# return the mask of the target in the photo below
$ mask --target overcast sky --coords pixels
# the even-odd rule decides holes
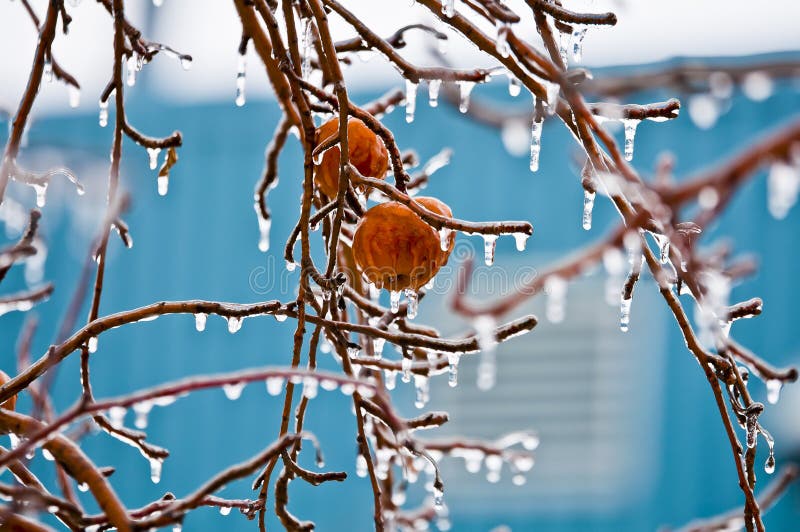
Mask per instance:
[[[789,0],[772,0],[768,9],[754,9],[752,2],[743,0],[563,0],[566,7],[599,11],[610,9],[617,13],[619,21],[617,27],[590,29],[585,40],[584,63],[589,66],[645,63],[676,56],[739,55],[800,49],[800,33],[796,30],[800,16],[800,2]],[[163,7],[153,8],[149,0],[130,0],[126,3],[129,18],[143,29],[146,37],[172,46],[195,57],[192,69],[185,73],[176,61],[161,56],[146,68],[134,90],[154,90],[162,99],[189,101],[233,99],[237,58],[235,54],[241,32],[231,0],[163,0]],[[99,93],[108,81],[111,59],[111,18],[94,0],[83,0],[77,7],[67,6],[74,19],[68,36],[58,35],[53,49],[57,60],[80,81],[83,87],[80,110],[95,112]],[[4,52],[0,58],[0,109],[15,109],[24,88],[36,44],[36,30],[19,2],[0,0],[0,47]],[[384,36],[407,23],[433,21],[430,12],[408,0],[342,0],[343,4]],[[400,86],[398,75],[378,57],[366,63],[358,62],[345,73],[354,85],[375,87]],[[36,107],[36,112],[69,112],[67,90],[61,83],[45,84]],[[452,38],[447,57],[456,64],[488,63],[470,45]],[[432,59],[426,52],[429,43],[420,35],[409,36],[410,46],[401,53],[421,64],[431,64]],[[248,69],[248,96],[269,94],[266,79],[253,58]],[[353,36],[335,15],[331,15],[336,39]],[[537,40],[529,17],[514,30],[523,36]],[[43,15],[48,0],[31,0],[39,15]],[[507,0],[507,4],[527,14],[523,0]]]

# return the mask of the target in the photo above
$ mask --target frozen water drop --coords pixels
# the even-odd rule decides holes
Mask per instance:
[[[228,399],[233,401],[239,399],[246,384],[247,383],[241,382],[235,383],[229,383],[223,385],[223,391],[225,395]]]
[[[449,248],[451,242],[451,238],[452,232],[449,228],[443,227],[438,231],[440,240],[440,249],[443,251],[447,251]]]
[[[484,260],[486,265],[489,266],[493,265],[497,238],[498,238],[498,235],[483,234],[484,246]]]
[[[519,95],[521,91],[521,84],[519,80],[515,76],[508,72],[508,91],[510,96],[515,97]]]
[[[150,467],[150,476],[152,483],[157,484],[160,482],[162,470],[163,463],[163,459],[151,458],[149,459]]]
[[[312,377],[307,377],[303,379],[303,396],[309,399],[312,399],[316,397],[318,393],[318,382],[316,378]]]
[[[80,89],[69,84],[68,89],[69,106],[72,108],[77,108],[80,104],[80,95],[81,97]]]
[[[634,119],[624,119],[623,121],[625,138],[624,147],[624,156],[627,161],[631,161],[633,159],[634,149],[634,143],[636,131],[639,121]]]
[[[442,0],[442,14],[446,17],[451,17],[455,15],[455,0]]]
[[[288,260],[286,262],[286,267],[287,271],[291,272],[295,271],[297,265],[293,262]]]
[[[191,69],[193,62],[192,58],[187,56],[182,56],[180,59],[180,63],[183,70],[187,71]]]
[[[239,317],[232,316],[227,318],[228,328],[229,333],[233,334],[239,331],[241,327],[242,323],[242,319]]]
[[[119,429],[123,426],[125,417],[127,410],[125,407],[117,406],[112,406],[108,411],[108,416],[112,427]]]
[[[411,373],[412,359],[407,357],[403,357],[401,362],[402,376],[402,382],[406,383],[410,382],[411,378]]]
[[[407,123],[412,123],[415,117],[416,101],[416,97],[418,85],[410,80],[406,79],[405,84],[406,84],[405,101],[405,112],[406,110],[405,118]]]
[[[265,218],[262,213],[258,203],[256,203],[255,208],[257,216],[259,232],[259,238],[258,247],[261,252],[265,252],[269,250],[270,244],[270,240],[271,218]]]
[[[390,304],[392,313],[396,313],[399,311],[400,299],[400,291],[390,291]]]
[[[97,337],[90,337],[87,344],[88,351],[89,353],[93,353],[97,351],[98,344],[98,340]]]
[[[284,379],[281,377],[270,377],[266,379],[266,386],[268,394],[272,396],[276,396],[280,394],[283,389]]]
[[[529,169],[533,172],[539,171],[539,162],[541,147],[541,138],[543,121],[536,121],[535,116],[531,125],[530,157]]]
[[[458,81],[457,84],[459,88],[460,97],[459,100],[459,111],[462,113],[466,113],[469,108],[470,94],[476,83],[472,81]]]
[[[51,452],[47,449],[43,447],[42,450],[42,455],[45,460],[50,461],[54,461],[55,459]]]
[[[157,189],[158,195],[163,196],[167,195],[169,184],[169,175],[163,175],[159,174],[157,177]]]
[[[742,89],[745,95],[750,99],[756,101],[764,101],[772,95],[774,86],[773,80],[765,72],[757,71],[746,75],[742,84]]]
[[[510,47],[508,41],[509,24],[503,22],[498,22],[497,26],[496,49],[498,53],[501,57],[508,57],[510,54]]]
[[[397,372],[393,370],[389,369],[384,369],[384,380],[385,386],[387,390],[391,390],[395,389],[396,385]]]
[[[80,492],[88,492],[89,488],[88,484],[81,482],[79,483],[78,483],[77,487]]]
[[[246,101],[246,54],[240,54],[238,60],[236,80],[236,92],[235,103],[237,107],[241,107],[245,105]]]
[[[591,192],[587,190],[584,190],[584,201],[583,205],[582,226],[584,230],[590,230],[592,226],[592,216],[595,198],[595,192]]]
[[[158,157],[161,151],[161,148],[147,148],[147,152],[149,159],[149,168],[152,170],[156,169],[158,162]]]
[[[414,375],[415,395],[415,404],[416,408],[421,409],[425,407],[429,399],[429,380],[426,375],[416,374]]]
[[[797,201],[798,195],[800,192],[800,173],[797,168],[790,165],[783,161],[777,161],[771,165],[767,179],[768,207],[770,214],[776,219],[782,219],[786,217],[791,209]]]
[[[194,315],[195,319],[195,324],[197,332],[201,332],[205,330],[207,319],[207,314],[203,313],[198,313]]]
[[[779,401],[780,395],[781,390],[783,386],[783,381],[776,379],[770,379],[766,381],[767,395],[767,399],[770,404],[775,404]]]
[[[39,183],[35,183],[31,185],[35,192],[36,196],[36,203],[37,207],[42,208],[46,205],[46,195],[48,187],[48,182],[45,181],[40,184]]]
[[[430,107],[434,108],[438,106],[438,98],[442,80],[438,79],[432,79],[428,81],[428,89],[429,97],[428,101]]]
[[[359,453],[356,459],[356,475],[361,478],[366,477],[368,472],[368,466],[366,458],[361,454]]]
[[[219,512],[222,516],[226,516],[230,514],[231,512],[231,507],[226,506],[222,506],[219,508]]]
[[[718,119],[721,111],[719,101],[714,96],[707,94],[697,94],[690,97],[688,103],[688,110],[690,118],[695,125],[699,128],[705,130],[709,129],[714,126]]]
[[[108,123],[108,115],[109,117],[108,109],[109,105],[108,100],[102,101],[102,99],[99,103],[99,123],[100,127],[106,127]]]
[[[632,298],[625,298],[624,295],[621,299],[620,308],[620,330],[623,332],[628,332],[629,328]]]
[[[525,250],[527,241],[530,235],[523,233],[514,233],[513,235],[515,242],[516,249],[521,252]]]
[[[448,353],[448,372],[449,374],[448,383],[450,387],[456,387],[458,383],[458,367],[460,359],[460,353]]]
[[[147,428],[148,422],[148,415],[152,408],[153,404],[148,401],[142,401],[144,402],[137,403],[133,405],[133,410],[135,414],[135,419],[134,424],[136,428],[143,430]]]

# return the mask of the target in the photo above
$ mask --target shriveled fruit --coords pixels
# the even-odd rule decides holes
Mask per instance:
[[[360,271],[376,286],[395,291],[419,288],[427,283],[447,261],[454,245],[455,236],[452,232],[446,236],[447,249],[443,251],[439,232],[425,222],[410,208],[398,202],[386,202],[369,209],[357,226],[353,240],[353,255]],[[421,197],[414,200],[429,211],[447,217],[453,217],[450,208],[439,200],[429,197]]]
[[[388,168],[388,153],[381,139],[360,120],[352,117],[348,119],[348,144],[349,160],[364,177],[384,178]],[[315,168],[315,182],[323,193],[332,198],[336,196],[338,191],[339,169],[339,155],[340,151],[338,145],[324,151],[320,164]],[[316,130],[316,140],[317,144],[338,135],[339,122],[337,117],[323,124]]]
[[[15,410],[17,398],[16,394],[4,402],[0,407],[10,410]],[[0,386],[1,386],[8,382],[10,378],[6,373],[0,370]]]

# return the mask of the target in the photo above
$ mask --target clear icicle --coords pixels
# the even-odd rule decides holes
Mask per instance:
[[[51,61],[48,59],[46,59],[43,68],[43,77],[48,83],[52,83],[54,79],[54,74]]]
[[[541,147],[541,140],[543,121],[537,121],[535,115],[536,103],[536,99],[534,96],[534,116],[532,120],[531,127],[530,158],[530,162],[529,166],[531,171],[534,172],[538,171],[539,167],[539,162]]]
[[[259,207],[259,203],[255,203],[255,209],[257,216],[259,231],[259,238],[258,247],[261,252],[265,252],[269,250],[270,244],[270,239],[271,219],[263,216],[260,208]],[[288,263],[287,264],[287,270],[288,268]]]
[[[412,359],[407,357],[403,357],[401,361],[402,377],[402,382],[406,383],[410,382],[411,378],[411,373]]]
[[[566,280],[558,276],[554,275],[547,278],[544,284],[544,290],[547,295],[546,308],[546,318],[553,323],[559,323],[563,321],[565,317],[566,296],[568,284]]]
[[[634,143],[636,131],[639,121],[634,119],[624,119],[623,121],[625,138],[624,147],[624,156],[627,161],[631,161],[633,159],[634,149]]]
[[[414,375],[415,395],[415,406],[419,409],[423,409],[429,400],[429,380],[426,375],[416,374]]]
[[[44,182],[40,184],[37,183],[32,185],[36,195],[36,203],[37,207],[41,208],[45,206],[46,202],[46,194],[48,186],[48,182]]]
[[[311,71],[311,57],[312,35],[312,29],[310,18],[302,18],[301,41],[300,50],[302,51],[301,74],[302,78],[307,80]]]
[[[521,91],[521,84],[519,80],[515,76],[508,72],[508,91],[510,96],[515,97],[519,95]]]
[[[235,104],[239,107],[243,106],[246,102],[246,95],[245,91],[246,85],[246,54],[239,54],[236,79],[236,91]]]
[[[775,470],[774,444],[774,440],[770,434],[766,431],[762,431],[762,434],[767,442],[769,450],[769,454],[768,458],[765,463],[764,469],[767,474],[773,474]]]
[[[416,291],[412,289],[406,289],[404,293],[406,297],[407,303],[407,312],[406,316],[409,320],[413,320],[417,316],[418,308],[418,295]]]
[[[104,101],[101,100],[99,103],[99,123],[100,127],[106,127],[108,123],[108,115],[109,117],[108,109],[109,105],[108,100]]]
[[[546,98],[547,110],[550,115],[555,111],[557,106],[560,89],[560,84],[543,80],[542,83],[545,87],[546,93]]]
[[[495,235],[483,234],[484,246],[484,260],[486,265],[489,266],[493,265],[496,245],[497,237],[499,236]]]
[[[509,44],[507,38],[508,37],[509,25],[504,22],[498,22],[497,26],[496,49],[499,55],[504,58],[510,56],[510,49]]]
[[[460,95],[459,104],[459,110],[461,113],[465,113],[468,111],[470,99],[470,95],[472,90],[475,85],[475,82],[469,81],[458,81],[457,84],[459,88]]]
[[[80,89],[69,84],[68,89],[69,106],[72,108],[77,108],[80,104],[80,95],[81,97]]]
[[[149,160],[149,168],[152,170],[156,170],[158,163],[158,157],[161,151],[161,148],[147,148],[147,152]]]
[[[119,429],[123,426],[125,417],[127,410],[125,407],[117,406],[113,406],[108,411],[108,415],[109,421],[112,427]]]
[[[521,252],[525,250],[527,241],[530,236],[524,233],[514,233],[513,235],[515,242],[516,249]]]
[[[628,332],[629,328],[632,298],[626,298],[622,296],[620,304],[620,330],[623,332]]]
[[[384,373],[385,377],[384,376],[385,386],[387,390],[391,390],[395,389],[396,385],[397,372],[393,370],[386,369]]]
[[[406,79],[405,83],[406,87],[405,98],[405,108],[406,112],[405,117],[407,123],[412,123],[415,117],[416,101],[416,97],[418,85],[410,80]]]
[[[776,379],[770,379],[766,381],[767,395],[767,401],[771,404],[776,404],[779,400],[781,391],[783,386],[783,381]]]
[[[456,387],[458,383],[458,367],[461,355],[458,353],[448,353],[448,372],[449,374],[448,383],[450,387]]]
[[[373,339],[373,353],[376,358],[380,359],[382,356],[383,349],[385,345],[386,339],[378,337]]]
[[[127,75],[126,82],[127,86],[131,87],[135,85],[136,79],[138,58],[136,53],[134,51],[128,58],[126,62],[126,69]]]
[[[391,291],[390,296],[390,304],[392,313],[396,313],[399,311],[400,299],[400,292],[396,291]]]
[[[149,458],[150,468],[150,476],[151,480],[154,484],[158,484],[161,478],[163,459]]]
[[[239,331],[241,327],[242,323],[242,318],[232,316],[227,318],[228,328],[229,333],[233,334]]]
[[[748,448],[752,448],[756,446],[756,442],[758,433],[758,414],[748,414],[745,421],[746,437],[746,444]]]
[[[428,81],[428,89],[429,97],[428,102],[430,107],[434,108],[438,106],[438,99],[439,93],[441,86],[442,81],[439,79],[432,79]]]
[[[572,40],[572,54],[574,62],[580,62],[582,59],[583,41],[587,31],[587,27],[576,27],[573,29]]]
[[[564,65],[567,66],[569,62],[568,61],[568,53],[572,39],[572,35],[568,33],[560,32],[559,30],[558,37],[558,46],[559,54]]]
[[[196,313],[195,316],[195,324],[197,332],[201,332],[205,330],[207,319],[207,314],[203,313]]]
[[[595,199],[595,193],[584,189],[584,201],[583,205],[582,226],[584,230],[590,230],[592,226],[592,215]]]
[[[455,0],[442,0],[442,14],[446,17],[451,17],[455,15]]]
[[[143,430],[147,428],[148,424],[148,416],[152,408],[153,404],[147,400],[143,402],[134,404],[133,406],[133,410],[135,414],[135,419],[134,424],[137,429]]]

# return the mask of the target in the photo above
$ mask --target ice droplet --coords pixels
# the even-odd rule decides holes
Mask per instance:
[[[149,159],[149,168],[152,170],[156,169],[158,162],[158,157],[161,151],[161,148],[147,148],[147,152]]]
[[[227,318],[228,328],[229,333],[233,334],[239,331],[241,327],[242,323],[242,318],[232,316]]]
[[[508,91],[510,96],[515,97],[519,95],[521,91],[521,84],[519,80],[515,76],[508,72]]]
[[[392,313],[396,313],[399,311],[400,299],[400,291],[390,291],[390,305]]]
[[[758,414],[748,414],[745,421],[746,437],[746,444],[748,448],[752,448],[756,446],[756,443],[758,431]]]
[[[287,260],[286,263],[286,267],[287,271],[291,272],[295,271],[297,264],[291,261]]]
[[[198,313],[194,315],[195,319],[195,324],[197,332],[201,332],[205,330],[207,319],[207,314],[203,313]]]
[[[484,461],[487,471],[487,480],[491,483],[496,483],[500,480],[500,476],[503,463],[501,455],[491,454],[485,457]]]
[[[455,15],[455,0],[442,0],[442,14],[446,17],[451,17]]]
[[[397,372],[393,370],[389,369],[384,369],[384,378],[385,386],[387,390],[391,390],[395,389],[396,385]]]
[[[412,289],[406,289],[404,293],[406,297],[407,303],[407,311],[406,316],[409,320],[413,320],[417,316],[418,310],[418,295],[416,291]]]
[[[774,454],[772,450],[770,450],[770,453],[767,460],[766,460],[764,468],[766,473],[769,474],[773,474],[775,470],[775,461]]]
[[[565,317],[565,308],[567,288],[568,284],[566,280],[556,275],[552,275],[545,280],[544,289],[547,295],[546,310],[546,316],[549,321],[553,323],[559,323],[563,321]]]
[[[623,295],[620,304],[620,330],[623,332],[628,332],[629,328],[632,298],[630,297],[626,299]]]
[[[592,226],[592,215],[595,198],[595,192],[591,192],[587,190],[584,190],[584,201],[583,205],[582,226],[584,230],[590,230]]]
[[[401,378],[402,382],[406,383],[410,382],[411,378],[411,373],[412,359],[407,357],[403,357],[401,361],[402,376]]]
[[[416,408],[421,409],[425,407],[429,399],[429,380],[426,375],[416,374],[414,375],[415,395],[415,404]]]
[[[745,95],[750,99],[754,101],[761,101],[765,100],[771,96],[773,92],[773,81],[765,72],[757,71],[746,75],[742,83],[742,89]]]
[[[236,106],[241,107],[246,104],[246,95],[245,91],[246,85],[246,54],[240,54],[238,60],[236,80],[236,93],[235,102]]]
[[[429,97],[428,102],[430,107],[434,108],[438,106],[438,97],[442,81],[439,79],[432,79],[428,81],[428,89]]]
[[[576,62],[580,62],[582,58],[583,41],[585,37],[587,31],[587,27],[574,27],[572,35],[572,50],[573,60]]]
[[[433,503],[436,508],[443,508],[443,495],[444,495],[443,491],[439,488],[433,487]]]
[[[169,175],[165,174],[166,175],[157,175],[157,189],[158,195],[163,196],[167,195],[169,184]]]
[[[98,344],[98,340],[97,337],[90,337],[87,344],[88,351],[89,353],[93,353],[97,351]]]
[[[450,387],[456,387],[458,383],[458,367],[461,355],[458,353],[448,353],[448,370],[449,374],[448,383]]]
[[[247,383],[241,382],[235,383],[229,383],[223,385],[223,391],[225,395],[228,399],[233,401],[239,399],[246,384]]]
[[[68,88],[68,92],[69,104],[70,108],[77,108],[80,104],[80,95],[81,97],[80,89],[69,84]]]
[[[496,48],[499,55],[504,58],[510,56],[510,49],[509,44],[507,39],[508,35],[509,27],[508,23],[498,21],[497,27]]]
[[[99,103],[99,123],[100,127],[106,127],[108,123],[108,115],[109,117],[108,109],[109,105],[108,100],[104,101],[101,100]]]
[[[136,428],[143,430],[147,428],[148,422],[148,415],[152,408],[153,404],[148,401],[142,401],[144,402],[137,403],[133,405],[133,410],[135,414],[135,419],[134,424]]]
[[[624,154],[625,160],[630,161],[633,159],[635,135],[639,120],[631,119],[622,120],[624,127],[625,140],[624,145]]]
[[[231,507],[226,506],[222,506],[219,508],[219,512],[222,516],[226,516],[230,514],[231,512]]]
[[[783,381],[776,379],[770,379],[766,381],[767,395],[767,399],[770,404],[776,404],[779,400],[781,391],[783,386]]]
[[[514,233],[513,235],[515,242],[516,249],[521,252],[525,250],[527,241],[530,235],[523,233]]]
[[[283,388],[284,379],[281,377],[270,377],[265,380],[268,394],[272,396],[276,396],[280,394]]]
[[[539,170],[539,162],[541,147],[541,138],[543,121],[536,121],[536,117],[534,116],[531,126],[530,158],[529,168],[533,173]]]
[[[318,393],[318,382],[316,378],[312,377],[305,377],[303,380],[303,396],[309,399],[312,399],[316,397]]]
[[[484,246],[484,260],[486,265],[489,266],[493,265],[497,238],[498,238],[498,235],[483,234]]]
[[[416,101],[416,97],[418,85],[410,80],[406,79],[405,83],[406,87],[405,96],[405,112],[406,110],[405,118],[407,123],[412,123],[415,117]]]
[[[784,219],[796,202],[800,191],[800,172],[795,168],[783,161],[777,161],[771,165],[769,172],[767,181],[768,197],[768,208],[772,216],[776,219]]]
[[[160,482],[162,470],[163,463],[163,459],[151,458],[149,459],[150,467],[150,475],[151,480],[154,484],[158,484]]]
[[[449,228],[443,227],[438,231],[440,239],[440,249],[443,251],[448,251],[450,244],[450,239],[452,232]]]
[[[257,216],[259,232],[259,240],[258,247],[261,252],[268,252],[270,245],[270,239],[271,219],[263,217],[258,201],[255,205],[255,209]],[[288,268],[288,263],[287,264],[287,270]]]
[[[382,352],[385,345],[386,340],[383,338],[377,337],[373,339],[373,353],[376,358],[380,359],[382,356]]]
[[[468,111],[470,99],[470,95],[472,90],[476,83],[472,81],[457,81],[460,93],[459,106],[459,110],[461,113],[465,113]]]

